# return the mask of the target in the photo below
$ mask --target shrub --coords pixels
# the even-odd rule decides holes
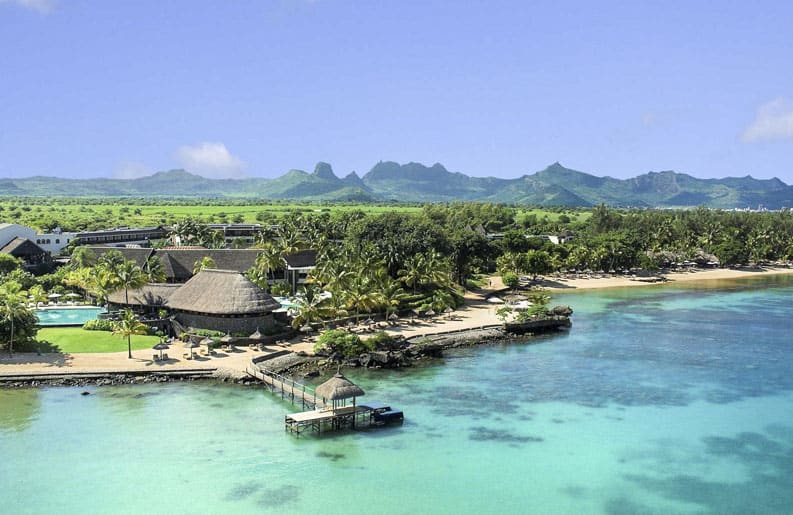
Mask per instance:
[[[85,324],[81,327],[85,330],[98,331],[114,331],[114,325],[111,320],[103,319],[96,319],[94,320],[90,320],[84,323]]]
[[[505,286],[513,290],[517,289],[520,284],[519,276],[512,272],[508,272],[502,275],[502,281]]]
[[[317,352],[324,349],[331,353],[340,352],[346,357],[353,357],[369,351],[374,350],[374,345],[370,340],[362,341],[358,335],[342,330],[328,330],[321,334],[317,342],[314,347],[314,351]]]
[[[371,345],[373,349],[385,349],[389,350],[394,348],[396,346],[396,342],[394,338],[389,334],[384,331],[380,331],[371,337],[367,339],[367,343]]]
[[[193,331],[193,334],[200,336],[214,338],[223,337],[226,333],[220,331],[204,329],[197,329]]]

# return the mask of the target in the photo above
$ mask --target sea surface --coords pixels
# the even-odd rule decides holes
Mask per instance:
[[[294,408],[262,389],[196,382],[107,387],[0,390],[0,487],[3,513],[220,513],[415,514],[419,513],[656,514],[793,514],[793,280],[784,277],[701,285],[647,287],[556,295],[553,302],[571,305],[575,311],[571,330],[531,343],[496,344],[450,352],[443,358],[403,371],[348,370],[347,375],[367,390],[366,400],[383,399],[406,414],[402,427],[324,437],[295,437],[284,433],[284,415]]]

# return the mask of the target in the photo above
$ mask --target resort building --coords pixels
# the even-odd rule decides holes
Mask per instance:
[[[91,246],[90,248],[98,258],[110,250],[118,251],[128,260],[133,261],[143,269],[150,257],[156,257],[162,262],[167,283],[182,283],[189,280],[193,275],[196,264],[206,257],[210,258],[214,262],[217,269],[234,271],[238,273],[245,273],[255,264],[257,256],[262,252],[258,249],[208,249],[201,247],[167,247],[162,249],[144,248],[134,248],[99,246]],[[298,287],[305,284],[308,275],[316,266],[317,250],[302,250],[286,256],[284,260],[285,266],[283,279],[289,284],[292,292],[296,292]]]
[[[298,287],[305,284],[309,273],[316,268],[317,254],[317,250],[309,249],[296,252],[285,257],[286,265],[286,278],[293,294],[296,292]]]
[[[8,223],[0,223],[0,248],[6,247],[13,240],[18,238],[32,242],[42,250],[52,256],[58,255],[73,239],[77,237],[76,233],[68,232],[64,232],[57,228],[50,233],[39,233],[32,228],[18,224]]]
[[[183,283],[192,277],[196,264],[206,257],[211,258],[217,269],[230,270],[240,273],[246,272],[253,266],[260,251],[256,249],[208,249],[200,247],[171,247],[162,249],[142,248],[133,248],[98,246],[89,247],[98,257],[111,250],[119,251],[127,260],[134,261],[139,267],[143,268],[149,258],[156,257],[162,262],[167,282],[172,283]]]
[[[281,306],[275,299],[240,273],[232,270],[204,269],[183,284],[148,284],[139,289],[129,291],[125,294],[123,290],[113,293],[108,299],[111,304],[117,306],[128,306],[144,311],[167,309],[179,325],[185,329],[208,329],[231,333],[249,333],[275,325],[273,312]]]
[[[52,260],[49,253],[28,239],[17,237],[12,240],[0,249],[0,252],[7,254],[19,259],[24,263],[26,267],[34,267],[44,263],[48,263]]]
[[[163,226],[158,226],[154,227],[135,228],[125,227],[120,227],[112,229],[82,232],[75,235],[78,239],[77,243],[81,245],[101,245],[118,246],[133,245],[150,246],[153,240],[160,240],[166,238],[168,234],[168,229]]]

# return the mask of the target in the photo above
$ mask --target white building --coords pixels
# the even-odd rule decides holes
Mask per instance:
[[[53,256],[59,255],[62,249],[66,247],[72,239],[76,238],[76,233],[63,232],[56,228],[52,233],[39,234],[33,229],[29,227],[17,224],[5,223],[0,223],[0,249],[16,238],[20,238],[29,240],[37,245],[43,250],[47,251]]]

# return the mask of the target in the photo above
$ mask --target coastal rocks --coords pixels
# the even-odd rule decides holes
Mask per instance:
[[[572,315],[574,310],[569,306],[564,306],[558,305],[560,306],[555,306],[548,312],[555,316],[559,316],[568,317]]]

